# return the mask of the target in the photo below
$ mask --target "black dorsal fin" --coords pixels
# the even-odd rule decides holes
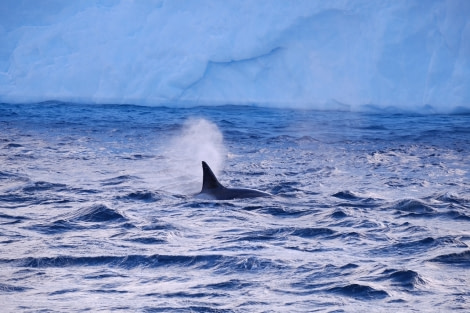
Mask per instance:
[[[203,175],[203,179],[202,192],[206,191],[211,189],[224,188],[222,184],[220,184],[213,172],[206,162],[202,161]]]

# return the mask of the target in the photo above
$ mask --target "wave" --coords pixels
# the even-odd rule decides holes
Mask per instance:
[[[331,229],[327,228],[298,228],[293,227],[289,228],[275,228],[259,231],[250,232],[243,234],[233,241],[264,241],[286,239],[290,236],[298,237],[303,238],[314,238],[318,237],[327,238],[334,238],[337,236],[337,232]]]
[[[44,181],[36,181],[32,182],[25,176],[14,174],[7,174],[8,183],[13,182],[13,187],[6,189],[6,193],[0,195],[0,200],[4,203],[3,205],[11,209],[38,205],[58,204],[62,205],[70,203],[77,199],[78,195],[89,195],[99,192],[96,190],[84,189],[71,187],[66,184],[56,183]],[[17,185],[14,183],[20,183]]]
[[[124,239],[124,241],[147,245],[162,244],[168,243],[168,241],[164,239],[152,237],[134,236],[136,237],[128,238]]]
[[[256,212],[270,215],[280,217],[299,217],[305,215],[311,214],[312,212],[311,210],[295,208],[286,207],[282,205],[250,205],[242,208],[242,210],[249,211],[256,211]]]
[[[28,287],[18,286],[2,283],[0,283],[0,291],[1,293],[10,292],[14,293],[19,292],[23,292],[31,289],[33,288]]]
[[[125,228],[130,226],[134,227],[131,224],[127,223],[128,219],[117,210],[109,208],[105,205],[101,204],[96,204],[91,206],[82,208],[62,215],[58,217],[52,222],[41,222],[36,224],[24,227],[27,229],[36,231],[40,233],[49,235],[62,233],[72,231],[81,231],[90,228],[83,223],[98,223],[101,225],[107,226],[113,223],[121,223],[121,227]]]
[[[385,277],[383,278],[393,281],[392,285],[401,287],[407,289],[414,289],[418,287],[426,284],[425,280],[416,272],[412,270],[400,270],[390,269],[386,270],[382,273]]]
[[[385,291],[373,288],[369,286],[357,284],[349,284],[344,286],[338,287],[334,287],[327,290],[327,291],[332,293],[336,293],[356,299],[361,300],[376,300],[383,299],[389,297],[389,294]]]
[[[103,222],[122,221],[127,219],[120,213],[117,210],[109,208],[105,205],[101,204],[97,204],[89,207],[86,207],[78,210],[65,216],[65,219],[69,221],[94,222]]]
[[[24,216],[12,215],[7,214],[3,213],[0,213],[0,219],[4,219],[8,220],[7,224],[10,223],[16,223],[24,220],[28,220],[29,218]],[[11,222],[9,221],[12,220]],[[1,223],[4,224],[6,223]]]
[[[84,230],[87,228],[67,220],[60,219],[50,223],[42,223],[30,226],[24,227],[27,229],[39,232],[39,233],[49,235],[53,235],[67,232],[72,231],[79,231]]]
[[[331,196],[341,200],[348,201],[344,203],[338,203],[338,206],[344,206],[348,207],[352,205],[358,208],[375,208],[380,206],[382,199],[364,196],[358,193],[353,192],[349,190],[345,190],[334,193]]]
[[[50,197],[42,198],[35,195],[27,195],[23,193],[17,192],[10,192],[6,194],[0,194],[0,200],[4,207],[12,209],[26,207],[34,205],[44,204],[56,202],[57,203],[62,202],[67,202],[68,200],[55,196],[55,198]]]
[[[438,256],[428,261],[432,262],[441,263],[449,265],[454,265],[466,267],[470,267],[470,250],[466,250],[466,251],[458,253],[446,254]]]
[[[33,193],[37,192],[50,191],[61,192],[67,190],[67,186],[64,184],[52,183],[43,181],[39,181],[33,183],[26,186],[22,189],[24,193]]]
[[[5,180],[9,181],[14,180],[26,181],[28,180],[27,177],[17,173],[13,173],[8,171],[0,171],[0,180]]]
[[[111,267],[120,267],[128,269],[138,267],[148,267],[171,266],[169,265],[186,267],[195,266],[206,267],[214,262],[224,257],[220,256],[183,256],[161,255],[152,255],[148,256],[142,255],[130,255],[126,256],[81,256],[77,257],[71,256],[43,257],[28,257],[20,259],[0,259],[0,264],[10,264],[18,267],[35,268],[60,267],[83,266],[101,266],[105,265]]]
[[[100,267],[105,266],[109,268],[115,267],[129,269],[141,267],[148,268],[153,268],[174,266],[186,269],[200,269],[205,270],[210,269],[214,270],[218,273],[224,273],[265,270],[270,269],[278,270],[286,267],[281,263],[276,261],[255,257],[232,256],[216,255],[166,255],[156,254],[154,255],[142,255],[108,256],[104,255],[98,256],[68,256],[64,255],[53,257],[28,257],[16,259],[0,259],[0,264],[26,268],[55,268],[91,266]]]
[[[465,221],[470,220],[470,216],[466,212],[465,208],[469,205],[467,199],[446,195],[436,196],[428,197],[421,200],[413,199],[408,199],[400,200],[395,204],[385,208],[395,211],[395,214],[402,218],[448,218],[456,220],[463,220]]]
[[[163,306],[153,307],[144,307],[141,312],[148,313],[164,313],[168,312],[181,313],[191,312],[202,313],[232,313],[235,311],[232,309],[215,308],[212,306],[194,306],[190,305],[190,306],[185,305],[182,307]],[[152,292],[151,294],[147,294],[147,296],[153,296],[158,295]]]
[[[362,198],[354,193],[348,190],[344,190],[346,191],[340,191],[332,195],[334,197],[345,200],[361,200]]]
[[[134,176],[128,175],[122,175],[120,176],[111,178],[103,180],[102,183],[103,186],[113,186],[118,185],[138,179],[139,178]]]
[[[135,201],[152,202],[156,202],[161,200],[162,198],[163,197],[159,194],[154,192],[146,191],[137,191],[129,193],[128,194],[124,196],[120,196],[116,197],[119,199],[123,199]]]
[[[338,209],[329,215],[329,216],[334,219],[343,219],[349,217],[348,213],[341,209]]]
[[[421,201],[413,199],[405,199],[407,200],[402,200],[400,201],[395,205],[390,208],[396,210],[398,214],[406,213],[407,215],[405,216],[416,216],[431,215],[437,212],[435,210]]]
[[[464,248],[468,246],[465,243],[461,241],[459,237],[453,236],[445,236],[436,238],[432,237],[428,237],[416,240],[413,237],[405,238],[400,242],[390,245],[388,244],[380,248],[371,250],[372,253],[378,255],[393,255],[397,254],[404,255],[412,255],[420,253],[438,248],[444,247],[448,248],[449,247]]]
[[[468,205],[470,204],[470,200],[469,198],[465,198],[451,193],[446,192],[446,193],[434,195],[433,196],[428,198],[429,199],[435,199],[442,202],[451,204],[464,205]]]

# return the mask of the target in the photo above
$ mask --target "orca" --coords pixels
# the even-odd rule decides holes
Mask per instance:
[[[263,197],[272,196],[271,194],[257,190],[253,189],[243,188],[228,188],[223,186],[218,180],[207,163],[204,161],[202,161],[203,177],[203,181],[202,188],[201,192],[195,195],[196,198],[212,200],[228,200],[248,198]]]

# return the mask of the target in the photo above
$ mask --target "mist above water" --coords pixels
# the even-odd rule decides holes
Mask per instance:
[[[217,125],[203,118],[189,118],[183,124],[181,128],[174,137],[170,139],[163,151],[163,159],[165,163],[165,182],[169,179],[169,184],[164,184],[163,190],[184,194],[194,193],[199,191],[202,185],[202,171],[201,162],[206,161],[217,175],[223,168],[224,162],[226,155],[226,149],[223,142],[223,136]]]

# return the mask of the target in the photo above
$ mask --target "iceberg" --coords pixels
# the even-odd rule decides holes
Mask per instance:
[[[422,112],[470,111],[470,0],[389,0],[379,1],[357,0],[307,1],[259,0],[138,1],[126,0],[119,1],[3,0],[0,15],[0,101],[20,103],[53,100],[76,102],[182,106],[222,104],[253,104],[277,107],[341,110],[363,110],[391,108]]]

